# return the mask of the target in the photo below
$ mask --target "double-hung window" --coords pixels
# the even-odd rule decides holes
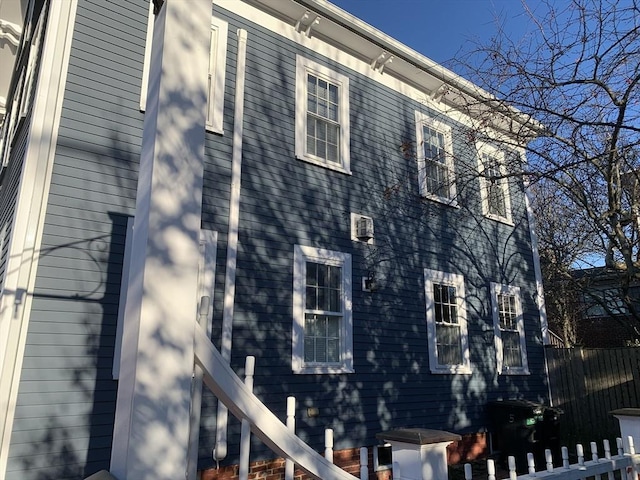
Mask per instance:
[[[349,78],[298,55],[296,71],[296,129],[295,134],[296,158],[350,174],[349,133]]]
[[[292,356],[292,366],[294,373],[344,373],[353,371],[352,346],[351,287],[351,255],[343,253],[303,246],[295,246],[294,257]]]
[[[427,330],[429,345],[430,368],[433,373],[471,373],[468,341],[466,311],[464,280],[462,275],[424,269],[427,325]]]
[[[419,186],[421,195],[439,201],[455,205],[456,190],[452,146],[452,140],[451,127],[426,116],[422,112],[416,111],[416,128],[418,175]]]
[[[489,145],[485,144],[481,144],[478,148],[478,158],[479,162],[481,186],[483,209],[485,215],[490,218],[507,223],[512,223],[511,212],[511,205],[509,191],[509,187],[504,162],[504,153]]]
[[[491,296],[498,372],[502,374],[528,374],[524,326],[520,293],[519,287],[491,283]]]
[[[223,134],[223,128],[224,89],[226,69],[226,60],[228,29],[228,22],[216,17],[211,18],[211,29],[208,80],[206,119],[205,127],[207,131]],[[153,33],[155,18],[153,11],[153,2],[149,2],[149,12],[141,89],[140,110],[145,112],[147,97]]]

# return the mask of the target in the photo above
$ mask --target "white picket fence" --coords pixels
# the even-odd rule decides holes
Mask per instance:
[[[528,474],[517,476],[514,456],[508,456],[508,479],[513,480],[545,479],[550,480],[579,480],[588,478],[614,480],[640,480],[640,454],[636,454],[632,436],[628,438],[624,444],[621,438],[617,438],[617,455],[612,456],[609,441],[605,439],[603,443],[604,451],[604,459],[599,456],[596,442],[591,442],[590,446],[591,452],[591,460],[585,460],[584,451],[582,444],[576,445],[577,464],[569,464],[569,451],[566,446],[561,448],[562,462],[562,467],[554,467],[554,461],[550,450],[545,450],[545,458],[546,464],[544,470],[536,471],[533,454],[529,453],[527,457],[528,463]],[[487,460],[487,480],[497,480],[495,464],[493,460]],[[471,464],[465,464],[464,468],[465,480],[473,480]]]

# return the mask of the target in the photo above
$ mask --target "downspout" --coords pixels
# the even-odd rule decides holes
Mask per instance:
[[[238,241],[239,211],[241,184],[242,152],[244,112],[244,101],[246,58],[247,31],[239,28],[237,32],[238,40],[236,71],[236,79],[232,163],[231,186],[225,282],[225,289],[223,305],[223,314],[220,352],[225,361],[230,362],[231,355],[236,273]],[[223,403],[219,401],[216,423],[216,442],[214,450],[214,459],[219,462],[227,456],[227,432],[228,410]]]
[[[549,372],[547,354],[546,350],[550,344],[548,322],[544,296],[543,281],[538,246],[538,239],[535,227],[535,220],[531,204],[531,195],[527,183],[525,183],[525,202],[529,227],[531,245],[536,283],[536,302],[539,308],[541,332],[544,351],[544,362],[550,406],[553,406],[553,400],[549,378]]]

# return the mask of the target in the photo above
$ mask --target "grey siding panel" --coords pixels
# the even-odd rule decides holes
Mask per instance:
[[[117,383],[111,377],[127,215],[134,211],[143,116],[138,110],[148,6],[146,1],[116,0],[108,3],[92,0],[79,0],[78,9],[44,231],[42,257],[39,265],[9,457],[7,480],[52,478],[61,479],[83,478],[109,466]]]

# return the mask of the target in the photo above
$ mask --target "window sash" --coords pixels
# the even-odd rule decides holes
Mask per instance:
[[[466,314],[464,280],[463,275],[442,272],[425,268],[424,272],[425,282],[427,331],[429,343],[429,360],[432,373],[448,373],[471,374]]]
[[[351,285],[351,258],[349,254],[304,246],[296,245],[294,249],[292,352],[292,368],[295,373],[305,374],[314,373],[353,373],[353,352]]]
[[[519,287],[491,283],[491,297],[495,335],[495,344],[497,359],[498,372],[502,374],[529,374],[528,370],[524,332],[524,321],[520,296],[520,291]]]
[[[463,360],[462,355],[462,349],[460,329],[459,325],[454,325],[442,323],[436,323],[436,346],[438,363],[442,365],[461,365]]]
[[[349,77],[297,54],[296,65],[295,154],[297,159],[351,175],[350,164],[349,89]]]
[[[307,73],[307,134],[306,149],[307,153],[328,162],[340,164],[340,92],[340,87],[320,77]]]
[[[304,358],[305,364],[339,364],[341,360],[341,344],[342,316],[305,313],[304,341]]]
[[[498,159],[486,153],[482,153],[482,161],[484,168],[484,175],[486,179],[486,184],[488,208],[488,214],[495,215],[501,217],[506,218],[507,214],[506,189],[506,180],[502,177],[502,173]]]
[[[418,144],[417,154],[419,187],[422,195],[437,201],[442,201],[449,204],[455,205],[456,190],[452,148],[451,127],[435,120],[416,110],[416,133]]]

